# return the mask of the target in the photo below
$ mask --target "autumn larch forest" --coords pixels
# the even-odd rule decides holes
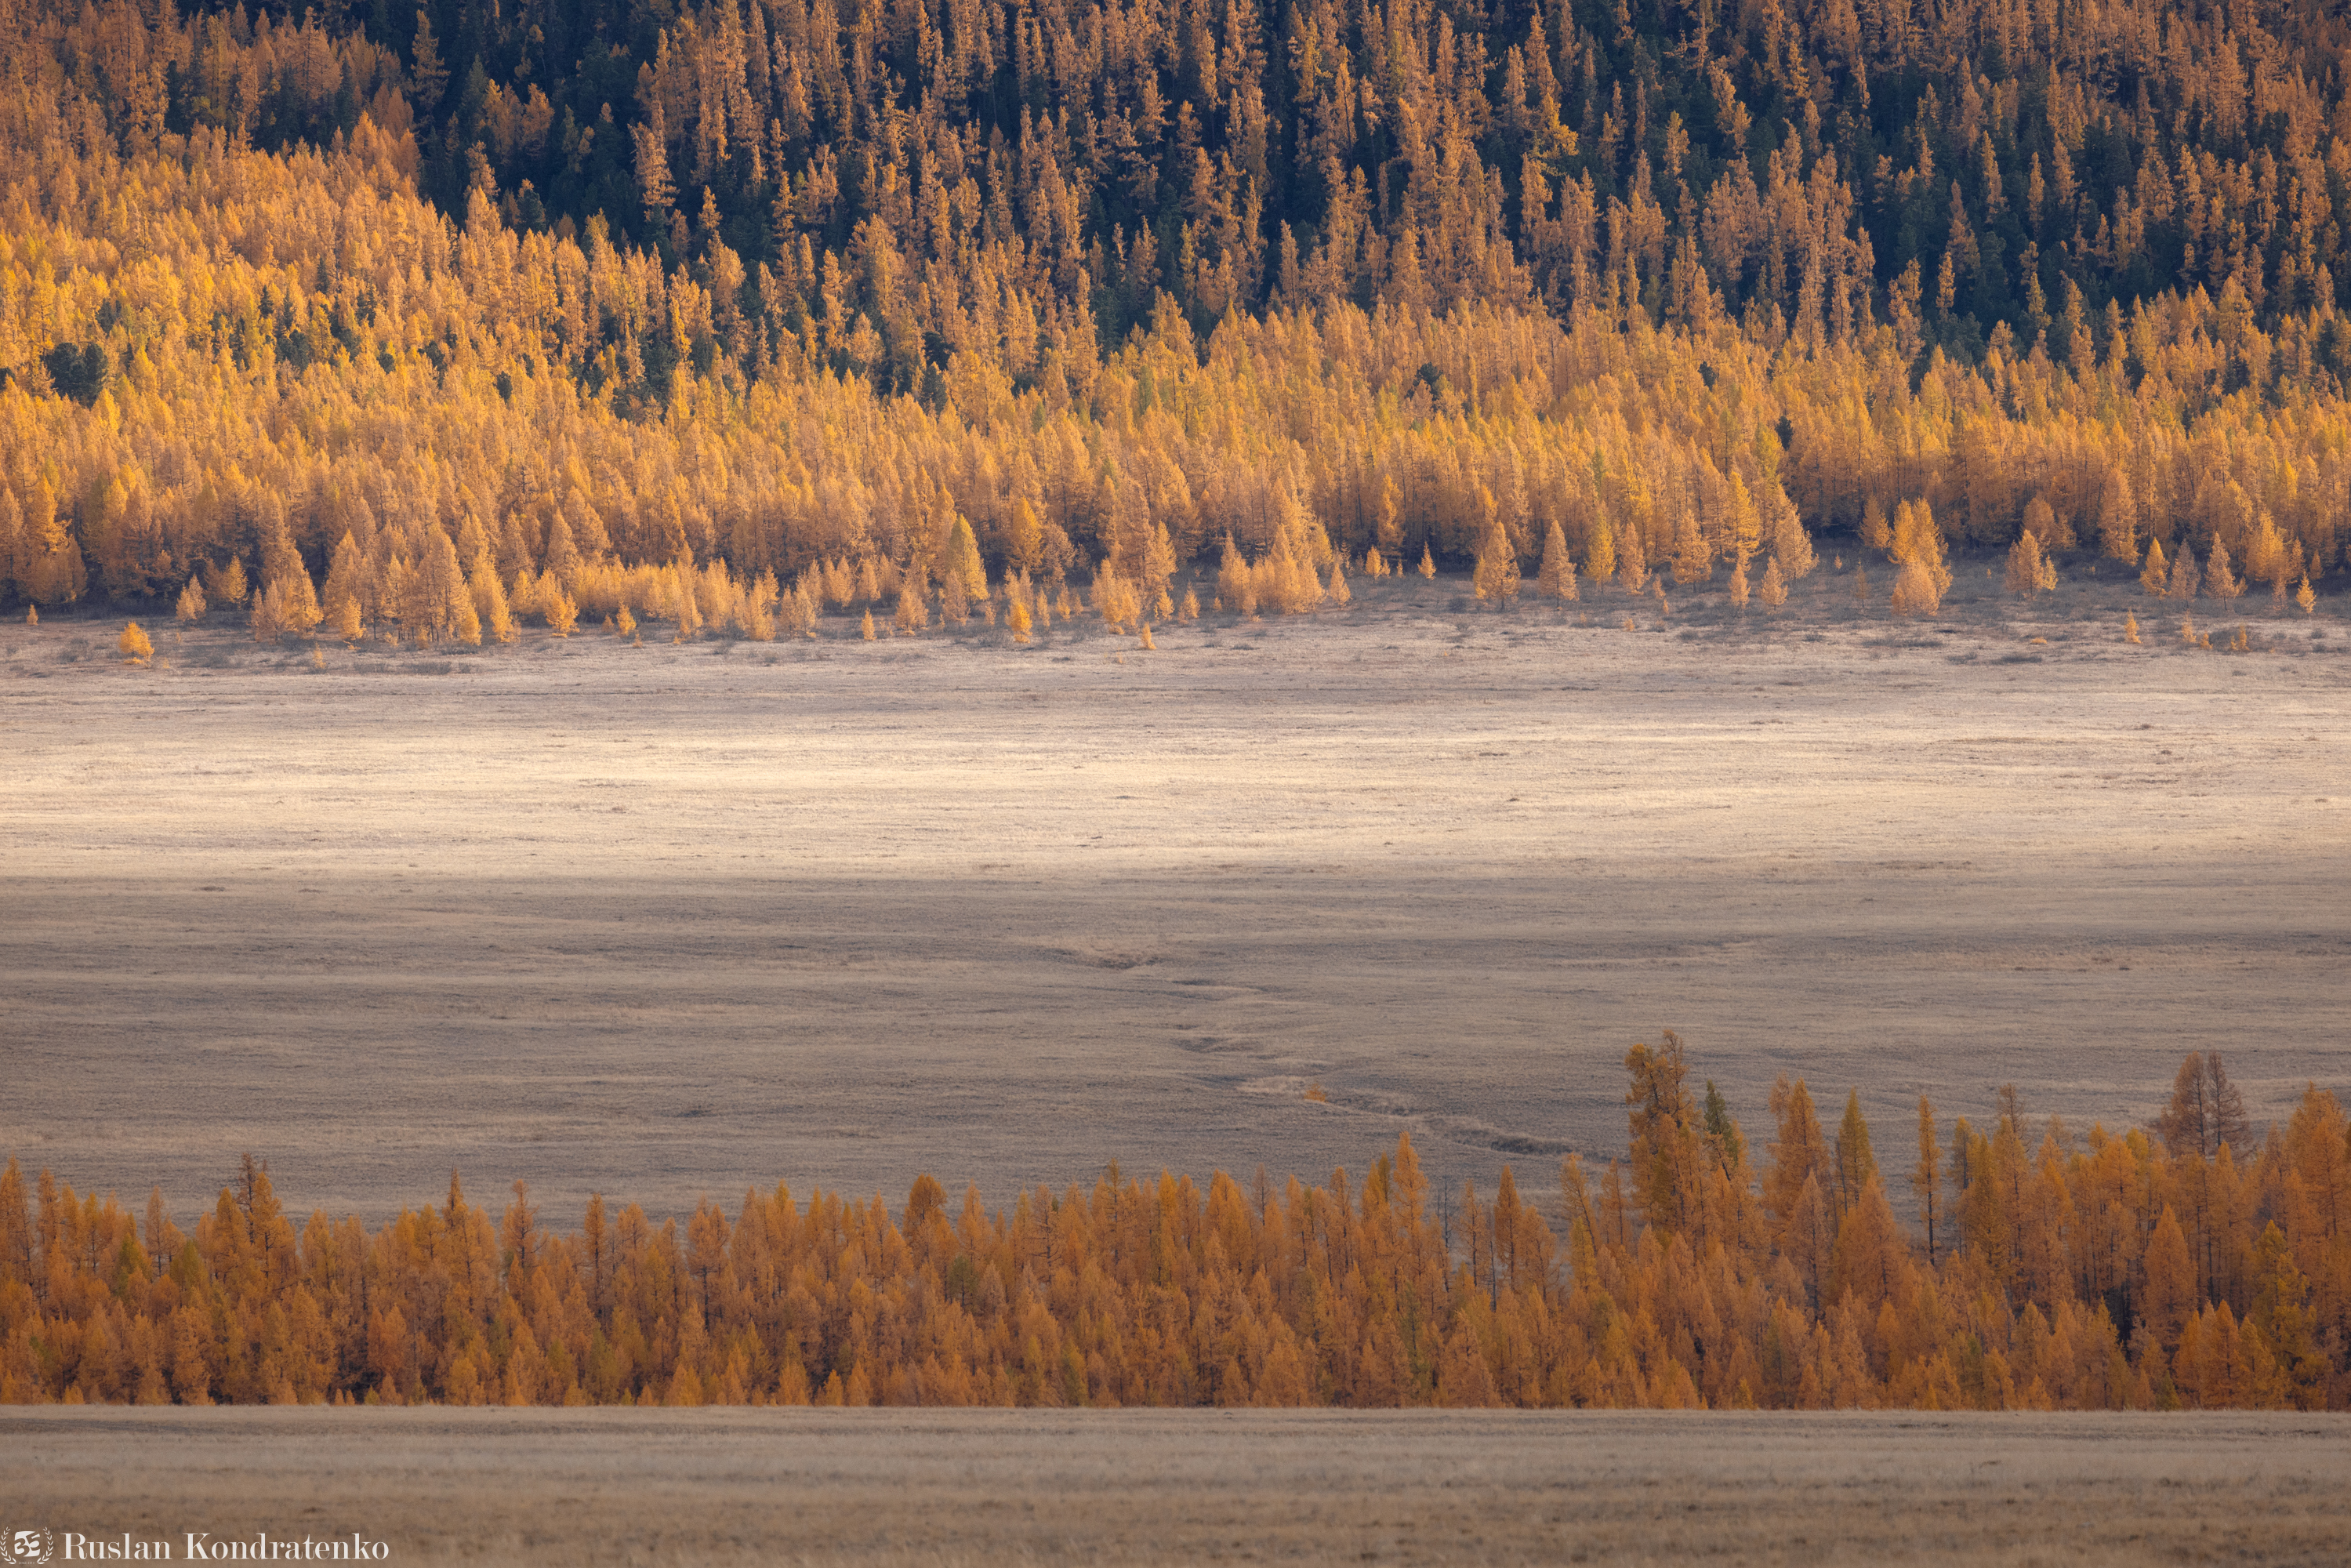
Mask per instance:
[[[1311,610],[1364,570],[1480,569],[1480,591],[1624,594],[1662,584],[1776,605],[1825,540],[1885,560],[1875,590],[1893,612],[1933,612],[1960,549],[2006,550],[2021,594],[2109,560],[2158,597],[2269,599],[2271,614],[2306,612],[2342,561],[2351,344],[2340,251],[2351,146],[2341,12],[2307,3],[1596,3],[875,0],[177,6],[163,0],[0,7],[0,592],[30,612],[74,603],[250,621],[256,633],[493,643],[589,617],[767,638],[862,604],[884,636],[956,621],[1094,613],[1126,630],[1193,611]]]
[[[1774,1138],[1760,1152],[1671,1034],[1627,1053],[1630,1156],[1593,1173],[1571,1155],[1559,1173],[1563,1239],[1504,1175],[1493,1197],[1431,1195],[1407,1135],[1356,1180],[1342,1168],[1322,1185],[1105,1174],[1091,1187],[1038,1188],[994,1213],[921,1176],[894,1218],[882,1198],[748,1190],[732,1216],[706,1199],[683,1227],[591,1198],[579,1230],[549,1229],[519,1182],[496,1218],[452,1182],[444,1204],[406,1210],[375,1229],[316,1212],[298,1230],[254,1161],[186,1234],[154,1193],[143,1216],[40,1177],[33,1204],[15,1160],[0,1175],[0,1402],[928,1405],[2034,1409],[2351,1407],[2351,1127],[2334,1095],[2311,1087],[2283,1123],[2254,1134],[2219,1056],[2189,1055],[2158,1127],[2120,1134],[2034,1120],[2011,1092],[1984,1128],[1918,1106],[1916,1136],[1880,1145],[1852,1095],[1830,1134],[1804,1083],[1782,1079],[1770,1096]],[[1889,1186],[1919,1218],[1897,1220]]]
[[[1933,613],[1968,551],[2024,598],[2101,568],[2153,601],[2252,601],[2304,616],[2339,584],[2351,483],[2351,344],[2341,213],[2351,193],[2351,19],[2304,0],[547,0],[182,6],[170,0],[0,1],[0,601],[17,611],[229,623],[260,636],[489,647],[601,619],[620,634],[891,637],[999,620],[1017,642],[1075,615],[1147,639],[1154,620],[1315,611],[1365,574],[1465,572],[1485,600],[1714,593],[1768,616],[1829,549],[1871,560],[1886,613]],[[2154,1129],[2069,1128],[2007,1098],[1980,1128],[1919,1103],[1915,1150],[1783,1081],[1760,1150],[1670,1037],[1627,1056],[1628,1157],[1563,1166],[1551,1218],[1516,1192],[1431,1194],[1409,1140],[1320,1185],[1121,1175],[990,1210],[924,1176],[902,1204],[778,1187],[674,1223],[596,1199],[575,1231],[544,1225],[521,1186],[496,1211],[450,1193],[381,1225],[289,1217],[256,1163],[183,1232],[157,1193],[142,1216],[8,1166],[0,1179],[0,1401],[2115,1407],[2351,1406],[2351,1132],[2334,1095],[2313,1085],[2281,1124],[2252,1128],[2218,1056],[2190,1056]]]

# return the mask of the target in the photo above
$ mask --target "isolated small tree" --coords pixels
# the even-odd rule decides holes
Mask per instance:
[[[1437,573],[1437,569],[1430,546],[1425,542],[1423,556],[1417,569],[1420,575],[1426,580],[1434,578]]]
[[[618,609],[614,621],[615,633],[623,640],[632,637],[637,630],[637,622],[628,605],[624,601]]]
[[[1937,606],[1951,582],[1943,532],[1924,499],[1904,503],[1897,508],[1888,556],[1892,560],[1907,569],[1915,564],[1920,568],[1932,590],[1928,596]]]
[[[1178,609],[1179,618],[1185,621],[1197,621],[1200,612],[1196,591],[1192,588],[1188,587]]]
[[[265,573],[269,586],[278,591],[278,615],[284,630],[298,634],[307,633],[324,619],[311,579],[282,521],[274,527],[264,552]]]
[[[1013,641],[1018,643],[1028,643],[1030,640],[1033,619],[1025,603],[1015,598],[1009,607],[1008,623]]]
[[[988,591],[986,572],[970,523],[958,512],[948,538],[945,562],[941,574],[943,589],[948,578],[958,579],[962,598],[968,603],[987,597]]]
[[[2152,596],[2162,596],[2168,591],[2169,570],[2161,542],[2158,538],[2150,542],[2142,568],[2139,580],[2144,591]]]
[[[469,593],[460,593],[454,596],[452,601],[452,628],[459,643],[473,647],[481,647],[484,634],[481,620]]]
[[[498,643],[513,643],[517,634],[509,603],[486,548],[476,555],[466,594],[474,608],[478,629]]]
[[[1914,559],[1904,565],[1892,596],[1892,608],[1896,613],[1908,615],[1932,615],[1939,612],[1941,589],[1925,562]]]
[[[1238,609],[1251,590],[1251,575],[1249,565],[1239,552],[1229,532],[1224,538],[1217,575],[1217,598],[1221,603]]]
[[[2215,536],[2204,572],[2204,591],[2211,597],[2225,600],[2233,599],[2243,594],[2243,585],[2232,571],[2232,563],[2225,541]]]
[[[2168,591],[2170,598],[2179,601],[2192,601],[2198,596],[2201,575],[2196,555],[2191,546],[2183,540],[2178,558],[2173,563]]]
[[[339,627],[343,624],[342,606],[347,601],[363,601],[368,588],[369,564],[348,529],[339,540],[331,555],[321,602],[324,617],[329,625]]]
[[[1748,579],[1749,560],[1743,556],[1737,559],[1729,584],[1729,599],[1733,607],[1743,611],[1747,607],[1750,597],[1750,585]]]
[[[1537,592],[1543,597],[1562,601],[1573,598],[1573,563],[1569,554],[1562,528],[1554,517],[1548,526],[1537,577]]]
[[[1786,603],[1788,591],[1777,557],[1773,556],[1768,560],[1766,569],[1758,589],[1759,595],[1767,608],[1776,610]]]
[[[901,583],[894,619],[894,627],[898,633],[911,635],[924,631],[928,625],[929,609],[918,572],[908,571]]]
[[[2126,612],[2126,623],[2124,630],[2126,643],[2136,645],[2141,643],[2140,629],[2133,612]]]
[[[2306,571],[2301,580],[2299,588],[2295,595],[2295,601],[2306,616],[2314,614],[2316,598]]]
[[[1142,571],[1141,591],[1145,613],[1164,618],[1173,613],[1174,607],[1170,593],[1170,586],[1176,564],[1173,544],[1164,523],[1155,522],[1145,544]]]
[[[863,641],[872,642],[877,640],[877,631],[870,608],[863,612],[861,623],[861,636]]]
[[[2137,545],[2137,509],[2131,486],[2124,469],[2117,467],[2109,472],[2100,498],[2098,516],[2099,538],[2105,552],[2110,559],[2135,564],[2139,557]]]
[[[1593,518],[1583,567],[1584,576],[1598,588],[1603,588],[1615,576],[1617,565],[1613,529],[1606,517],[1603,515]]]
[[[2038,536],[2031,531],[2021,532],[2009,552],[2004,582],[2008,591],[2022,598],[2031,599],[2043,591],[2045,559]]]
[[[1515,597],[1521,579],[1515,552],[1509,542],[1498,517],[1489,521],[1473,573],[1473,589],[1478,598],[1499,601]]]
[[[1120,576],[1106,559],[1096,571],[1093,591],[1096,609],[1111,630],[1117,632],[1129,625],[1138,623],[1142,617],[1140,597],[1134,586]]]
[[[1671,554],[1673,580],[1677,583],[1686,584],[1710,580],[1713,563],[1712,552],[1700,534],[1694,512],[1686,507],[1678,514]]]
[[[1627,528],[1621,540],[1617,554],[1617,580],[1620,587],[1627,595],[1636,597],[1646,593],[1649,586],[1649,573],[1645,545],[1635,531]]]
[[[664,571],[669,609],[675,624],[674,639],[682,642],[695,636],[705,622],[695,587],[695,575],[689,559],[682,557]],[[553,582],[542,582],[542,593],[550,600],[563,595],[565,591]],[[551,578],[555,575],[551,570],[542,577]]]
[[[2259,512],[2258,526],[2245,544],[2243,580],[2248,588],[2254,580],[2270,582],[2273,601],[2283,601],[2287,583],[2301,570],[2297,549],[2290,550],[2268,510]]]
[[[1891,535],[1882,503],[1874,496],[1865,501],[1859,536],[1865,548],[1884,549],[1890,544]]]
[[[1344,575],[1343,560],[1335,556],[1332,562],[1330,578],[1326,591],[1327,602],[1344,607],[1352,601],[1352,593]]]
[[[179,595],[175,606],[176,618],[183,623],[193,624],[206,613],[207,606],[199,580],[193,575]]]
[[[128,622],[118,641],[118,647],[128,662],[136,664],[143,664],[149,661],[153,652],[152,641],[137,622]]]
[[[1782,559],[1784,571],[1800,580],[1817,568],[1817,557],[1798,509],[1778,485],[1767,486],[1759,504],[1766,516],[1765,539],[1772,554]]]
[[[275,643],[287,627],[285,614],[285,595],[283,584],[274,584],[252,596],[249,622],[256,642]]]
[[[1030,501],[1024,497],[1015,500],[1010,516],[1003,523],[1000,538],[1008,571],[1027,572],[1035,570],[1040,564],[1043,538],[1042,525]]]
[[[756,642],[772,642],[778,633],[775,608],[782,594],[771,576],[763,576],[744,597],[738,616],[738,625],[747,637]],[[792,600],[796,620],[799,601],[796,592]]]

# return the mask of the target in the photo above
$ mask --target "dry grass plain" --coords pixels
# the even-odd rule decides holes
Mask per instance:
[[[365,1536],[387,1544],[392,1563],[1018,1563],[1249,1562],[1959,1563],[2339,1563],[2351,1531],[2351,1425],[2342,1416],[1979,1416],[1600,1413],[1458,1413],[90,1409],[0,1414],[0,1523],[109,1538]]]
[[[1620,1149],[1623,1051],[1673,1026],[1757,1134],[1775,1073],[1807,1076],[1828,1113],[1858,1083],[1889,1162],[1903,1162],[1917,1093],[1980,1117],[2003,1081],[2077,1127],[2147,1117],[2187,1050],[2222,1048],[2259,1121],[2310,1080],[2346,1084],[2346,960],[2351,954],[2351,645],[2335,600],[2313,621],[2246,604],[2257,645],[2241,655],[2184,647],[2170,614],[2122,643],[2123,584],[2080,581],[2031,611],[1991,596],[1974,561],[1940,619],[1895,623],[1826,567],[1782,616],[1620,599],[1486,614],[1458,580],[1362,582],[1353,607],[1311,618],[1160,628],[1155,653],[1082,626],[1016,650],[997,631],[864,643],[837,617],[818,642],[627,645],[597,634],[460,653],[256,646],[225,623],[159,637],[161,668],[114,662],[115,617],[0,627],[0,992],[7,1068],[0,1145],[85,1190],[162,1185],[183,1222],[252,1150],[269,1158],[289,1206],[374,1217],[439,1197],[455,1165],[485,1201],[519,1176],[564,1226],[592,1187],[666,1213],[780,1180],[899,1197],[918,1169],[1004,1202],[1022,1184],[1090,1179],[1103,1166],[1327,1176],[1410,1131],[1447,1189],[1515,1164],[1529,1188],[1551,1187],[1561,1151]]]

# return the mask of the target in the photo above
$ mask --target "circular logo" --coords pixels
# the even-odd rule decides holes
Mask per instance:
[[[10,1531],[0,1538],[0,1563],[9,1568],[30,1568],[50,1563],[54,1550],[54,1542],[50,1532],[43,1529],[22,1529]]]

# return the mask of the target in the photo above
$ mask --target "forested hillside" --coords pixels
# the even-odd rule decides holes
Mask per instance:
[[[2351,1404],[2351,1140],[2335,1096],[2311,1087],[2284,1124],[2255,1135],[2217,1057],[2189,1056],[2158,1128],[2120,1134],[2031,1122],[2011,1093],[1989,1126],[1941,1122],[1920,1100],[1915,1153],[1880,1152],[1854,1097],[1828,1134],[1804,1085],[1782,1079],[1771,1099],[1776,1138],[1757,1150],[1671,1036],[1628,1053],[1631,1158],[1593,1178],[1570,1156],[1556,1231],[1504,1175],[1491,1197],[1431,1194],[1407,1136],[1355,1181],[1343,1169],[1321,1186],[1106,1175],[1091,1188],[1038,1189],[995,1213],[922,1176],[894,1219],[881,1199],[749,1190],[732,1217],[706,1198],[684,1228],[594,1198],[578,1232],[546,1228],[520,1184],[498,1221],[461,1190],[372,1230],[316,1213],[298,1229],[253,1162],[186,1234],[154,1194],[142,1219],[116,1202],[0,1173],[0,1402],[1080,1405],[2023,1408],[2343,1408]],[[1894,1217],[1887,1186],[1906,1191],[1924,1222],[1909,1232]]]
[[[687,619],[677,583],[713,566],[772,604],[814,563],[848,561],[968,601],[967,522],[982,591],[1101,569],[1131,584],[1224,551],[1325,572],[1343,558],[1538,568],[1553,528],[1587,585],[1801,577],[1824,531],[1893,556],[1898,608],[1932,608],[1950,548],[2016,541],[2069,570],[2089,551],[2143,566],[2154,591],[2291,594],[2340,565],[2350,443],[2340,207],[2351,172],[2346,20],[2325,5],[1652,5],[1029,4],[397,5],[221,11],[121,0],[57,11],[0,5],[0,583],[19,601],[177,595],[195,573],[336,621],[333,569],[358,620],[435,638],[528,606],[627,601],[632,568],[637,611]]]

